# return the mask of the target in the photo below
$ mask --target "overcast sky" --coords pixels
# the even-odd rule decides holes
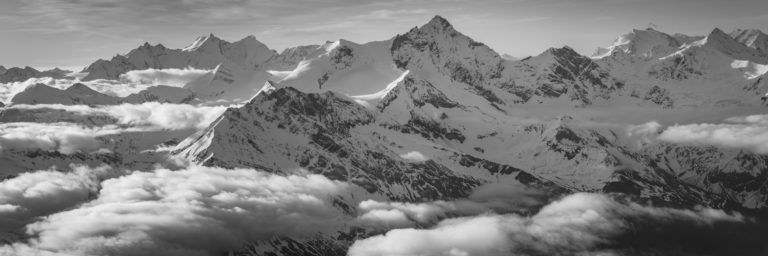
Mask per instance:
[[[192,42],[197,36],[213,33],[229,41],[237,40],[251,34],[277,51],[292,46],[319,43],[340,38],[362,43],[373,40],[384,40],[424,23],[437,14],[446,18],[460,31],[490,46],[499,52],[521,57],[538,54],[547,48],[568,45],[585,55],[591,54],[597,46],[607,45],[618,36],[635,28],[645,28],[652,22],[662,31],[704,35],[716,26],[728,31],[737,27],[768,30],[768,0],[470,0],[400,0],[392,1],[370,0],[90,0],[1,0],[0,5],[0,66],[69,67],[86,65],[99,58],[108,58],[136,47],[143,42],[160,43],[172,48],[181,48]]]

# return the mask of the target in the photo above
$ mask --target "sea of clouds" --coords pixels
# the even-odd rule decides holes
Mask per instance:
[[[24,238],[0,247],[0,255],[220,255],[241,249],[250,242],[286,236],[298,239],[325,235],[329,237],[351,226],[360,226],[372,231],[370,235],[351,242],[348,255],[562,255],[591,254],[610,255],[632,255],[638,250],[661,253],[670,252],[709,255],[755,255],[765,249],[760,222],[742,214],[703,207],[680,209],[641,204],[617,195],[579,193],[547,199],[537,191],[495,184],[482,187],[466,199],[417,203],[389,201],[366,193],[363,189],[349,183],[331,180],[321,175],[309,174],[279,175],[253,169],[227,169],[192,165],[180,170],[157,169],[146,171],[116,170],[107,166],[95,168],[77,167],[67,174],[50,169],[27,173],[0,182],[0,221],[5,232],[22,232]],[[512,207],[522,202],[533,203],[538,209],[530,214],[510,213]],[[353,213],[347,212],[333,202],[337,197],[357,204]]]

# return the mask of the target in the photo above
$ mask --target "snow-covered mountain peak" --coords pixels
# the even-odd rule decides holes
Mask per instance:
[[[230,48],[235,48],[241,46],[250,49],[269,49],[266,45],[258,40],[257,39],[254,35],[250,35],[232,43],[231,44]]]
[[[592,57],[595,58],[604,58],[610,56],[615,52],[620,51],[632,55],[641,57],[647,59],[657,59],[668,55],[676,51],[682,45],[675,38],[667,34],[650,28],[644,30],[634,29],[630,32],[619,37],[607,48],[599,48]]]
[[[718,28],[715,28],[703,39],[693,44],[696,45],[700,45],[714,49],[736,60],[743,60],[761,64],[768,64],[768,54],[761,52],[754,48],[751,48],[735,39],[735,38]]]
[[[730,33],[730,34],[735,40],[751,48],[755,49],[764,54],[768,54],[768,36],[759,29],[737,29]]]
[[[436,15],[427,23],[421,27],[419,28],[422,30],[427,30],[445,32],[454,30],[453,26],[444,18],[438,15]]]
[[[339,39],[335,41],[328,41],[324,44],[321,47],[326,50],[324,51],[329,54],[335,50],[336,50],[341,47],[356,48],[360,45],[359,44],[343,39]]]
[[[149,56],[161,54],[168,50],[166,47],[161,44],[153,45],[152,45],[148,42],[144,42],[144,44],[143,44],[137,48],[130,51],[125,55],[127,56],[141,54],[151,55]]]
[[[715,28],[707,35],[706,39],[705,37],[707,43],[720,42],[728,41],[733,39],[732,37],[719,28]]]
[[[559,48],[553,47],[549,48],[539,55],[537,56],[543,56],[550,55],[562,57],[568,57],[581,56],[581,55],[577,53],[574,49],[568,46],[564,46]]]
[[[397,35],[392,42],[391,49],[393,57],[398,67],[402,69],[413,69],[406,66],[414,61],[422,62],[427,61],[439,69],[457,65],[466,66],[486,66],[492,71],[497,71],[500,65],[503,60],[500,55],[483,43],[476,41],[457,31],[443,18],[439,16],[435,16],[430,22],[418,28],[413,29],[402,35]]]
[[[205,36],[201,36],[196,39],[192,44],[188,46],[183,49],[185,51],[196,51],[214,46],[218,47],[222,42],[225,42],[223,40],[217,37],[212,33],[208,34],[210,35]]]
[[[263,70],[266,62],[278,54],[252,36],[247,37],[233,43],[227,42],[211,34],[207,36],[198,37],[192,45],[182,49],[169,49],[161,45],[152,46],[147,43],[131,51],[125,55],[118,55],[109,60],[98,60],[82,71],[89,74],[82,80],[105,79],[117,79],[123,74],[131,70],[158,69],[174,68],[178,69],[191,67],[198,69],[212,69],[222,63],[228,63],[230,67],[245,70]]]

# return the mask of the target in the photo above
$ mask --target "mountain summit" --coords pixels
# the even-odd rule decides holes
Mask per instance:
[[[239,41],[232,43],[223,40],[211,34],[207,36],[199,37],[189,46],[183,49],[170,49],[160,45],[153,46],[147,43],[130,51],[125,55],[118,55],[109,60],[98,60],[83,70],[89,74],[83,80],[104,79],[118,79],[120,75],[132,70],[176,68],[184,68],[191,67],[201,69],[212,69],[223,63],[247,70],[255,70],[269,59],[277,55],[276,51],[272,50],[251,36],[245,38]]]

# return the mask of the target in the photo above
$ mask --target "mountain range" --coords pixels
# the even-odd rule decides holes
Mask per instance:
[[[178,159],[204,166],[230,168],[253,168],[283,175],[304,171],[360,186],[368,193],[394,201],[420,202],[466,198],[481,185],[506,182],[554,196],[577,192],[620,193],[661,205],[684,207],[704,206],[732,210],[768,210],[768,155],[753,150],[700,143],[679,143],[655,138],[663,131],[655,128],[638,136],[631,127],[651,121],[715,122],[731,116],[765,113],[762,97],[768,90],[768,36],[759,30],[736,30],[728,34],[717,28],[704,37],[665,33],[653,29],[633,30],[591,56],[581,55],[569,47],[551,48],[538,55],[519,59],[503,55],[458,31],[445,19],[438,15],[425,24],[382,41],[359,44],[344,39],[286,49],[278,53],[251,36],[231,43],[210,34],[179,50],[147,44],[107,60],[98,60],[85,68],[83,81],[63,90],[40,84],[27,87],[5,104],[16,105],[56,104],[97,106],[157,102],[228,107],[208,126],[197,131],[156,136],[145,146],[122,152],[117,147],[105,154],[78,152],[72,154],[28,149],[5,153],[0,161],[17,173],[44,168],[56,163],[108,164],[136,169],[158,159]],[[89,88],[86,82],[100,79],[117,80],[130,71],[188,68],[210,70],[180,87],[156,86],[126,97],[108,95]],[[331,233],[310,242],[286,237],[253,244],[250,250],[265,250],[283,255],[321,255],[345,247],[362,233],[327,243]],[[0,115],[3,122],[50,118],[57,109],[5,109]],[[0,82],[19,81],[20,77],[63,76],[60,70],[39,72],[31,69],[1,68]],[[106,121],[59,113],[52,121],[71,120],[93,124]],[[106,136],[103,141],[138,141],[141,133],[125,137]],[[353,209],[356,203],[342,198],[333,202],[341,209]]]

